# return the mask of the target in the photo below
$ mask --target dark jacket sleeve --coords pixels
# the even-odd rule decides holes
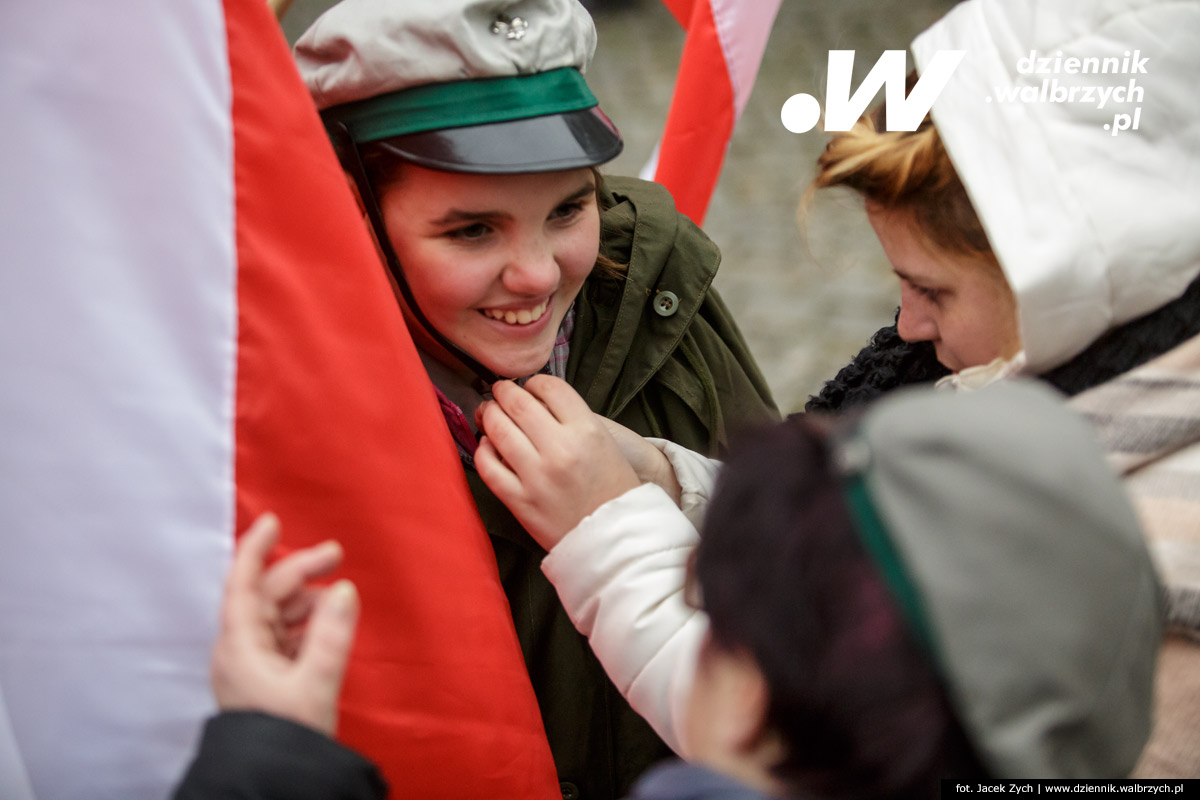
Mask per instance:
[[[173,797],[177,800],[379,800],[387,796],[387,786],[373,764],[358,754],[317,731],[287,720],[256,712],[224,712],[210,719],[205,726],[199,750]]]

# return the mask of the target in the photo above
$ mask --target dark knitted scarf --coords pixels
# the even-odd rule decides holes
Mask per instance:
[[[1158,356],[1200,333],[1200,278],[1196,278],[1178,299],[1106,333],[1073,359],[1038,377],[1070,396],[1105,382]],[[935,381],[950,372],[937,361],[934,347],[927,342],[911,344],[901,340],[894,324],[876,332],[855,358],[806,403],[805,411],[840,412],[902,386]]]

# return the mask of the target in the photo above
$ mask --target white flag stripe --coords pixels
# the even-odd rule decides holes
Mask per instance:
[[[711,0],[712,12],[729,73],[734,95],[735,121],[740,117],[750,96],[765,49],[781,0]]]
[[[221,584],[230,553],[233,512],[233,395],[236,347],[235,262],[230,86],[222,4],[216,0],[123,0],[113,3],[8,1],[0,10],[0,179],[0,326],[0,363],[5,371],[0,406],[6,441],[0,459],[0,525],[6,552],[0,563],[0,684],[14,739],[0,755],[0,766],[21,758],[38,800],[164,798],[185,762],[210,705],[206,670]]]
[[[3,694],[3,687],[0,685],[0,796],[8,800],[34,800],[34,795],[11,727]]]

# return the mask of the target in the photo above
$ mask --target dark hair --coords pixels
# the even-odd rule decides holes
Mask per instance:
[[[727,651],[749,653],[764,675],[770,696],[767,724],[783,738],[787,753],[774,770],[793,794],[829,798],[934,797],[941,777],[983,776],[931,661],[912,636],[857,535],[843,492],[843,481],[832,463],[827,438],[814,422],[795,417],[781,425],[757,431],[739,441],[722,473],[696,556],[695,575],[711,625],[712,644]]]

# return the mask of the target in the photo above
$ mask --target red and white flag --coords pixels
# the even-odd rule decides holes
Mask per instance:
[[[674,195],[677,208],[698,224],[702,224],[723,163],[736,122],[748,101],[781,0],[662,0],[687,32],[670,110],[658,148],[642,174],[664,184]]]
[[[163,799],[189,759],[204,718],[213,711],[208,668],[222,586],[236,532],[267,508],[283,519],[285,549],[337,537],[347,551],[343,575],[358,583],[364,609],[343,699],[339,735],[380,762],[398,797],[530,798],[558,794],[552,761],[488,543],[441,415],[346,184],[264,0],[5,1],[0,10],[0,368],[0,537],[0,796],[8,800]]]

